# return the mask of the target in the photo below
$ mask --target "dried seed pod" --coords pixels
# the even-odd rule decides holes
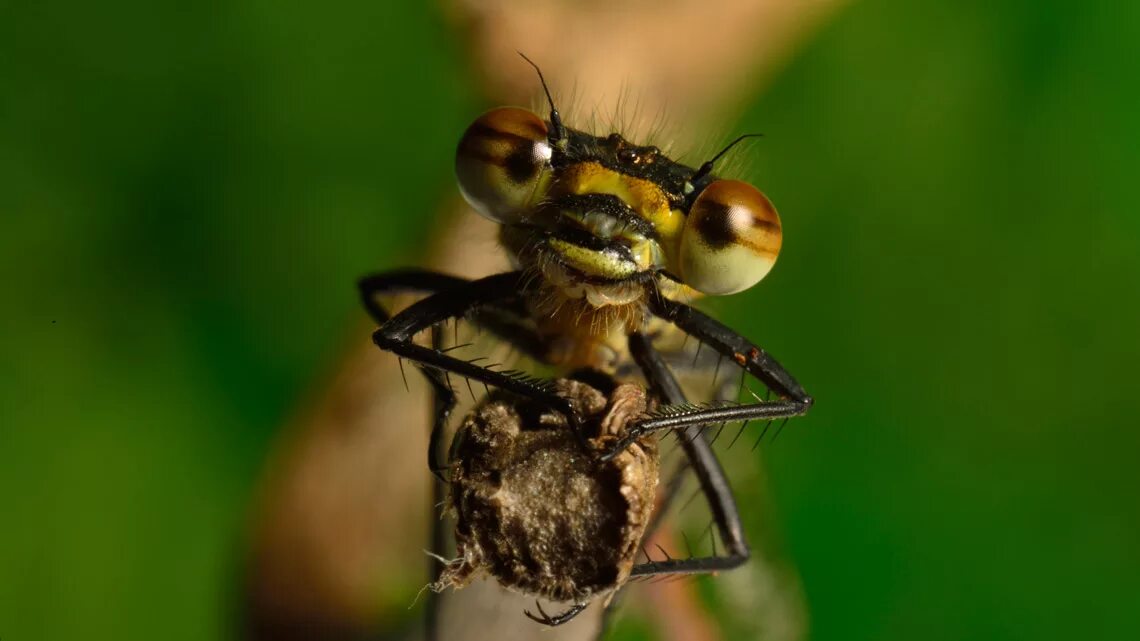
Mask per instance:
[[[491,574],[505,587],[554,601],[582,601],[614,591],[627,580],[652,512],[660,460],[655,437],[639,439],[611,461],[600,462],[597,455],[625,433],[625,425],[645,415],[651,401],[641,387],[626,384],[615,387],[609,397],[582,382],[565,379],[556,382],[558,394],[572,402],[590,435],[585,451],[562,414],[512,396],[493,394],[465,419],[452,444],[448,509],[455,518],[458,558],[445,568],[435,588],[464,587],[480,570]]]

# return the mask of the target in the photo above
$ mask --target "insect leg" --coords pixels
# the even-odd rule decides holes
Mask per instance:
[[[470,280],[425,270],[400,270],[368,276],[357,282],[364,306],[374,320],[383,326],[393,316],[378,300],[379,296],[403,294],[436,294],[468,285]],[[432,483],[430,550],[441,552],[445,545],[445,527],[434,510],[444,499],[444,480],[442,474],[446,462],[438,459],[439,444],[456,401],[454,392],[437,370],[420,368],[432,386],[432,401],[434,418],[428,448],[428,464],[435,477]],[[544,344],[534,331],[526,325],[521,306],[507,304],[482,306],[469,315],[469,320],[478,326],[484,327],[537,360],[541,360],[545,350]],[[430,590],[425,601],[425,640],[436,641],[439,634],[437,617],[440,603],[440,595]],[[440,324],[432,325],[432,348],[438,352],[444,347]],[[439,568],[437,559],[429,557],[429,575],[434,581],[438,579]],[[572,618],[559,615],[552,620]]]
[[[410,293],[437,294],[468,286],[472,283],[466,279],[428,270],[406,269],[366,276],[357,282],[364,307],[377,323],[384,326],[393,316],[378,300],[378,296]],[[473,324],[487,329],[500,338],[534,359],[541,361],[546,353],[545,342],[526,324],[519,301],[505,300],[475,308],[469,316]],[[437,370],[421,369],[434,391],[434,421],[429,443],[428,456],[429,469],[442,480],[441,473],[446,464],[438,457],[439,444],[456,401],[454,392]],[[438,343],[432,348],[438,352],[442,346]]]
[[[726,547],[726,555],[684,559],[671,559],[634,565],[630,576],[649,576],[667,574],[684,574],[703,573],[734,568],[746,562],[750,555],[736,503],[726,476],[710,446],[701,433],[699,425],[690,425],[679,434],[681,444],[707,500],[720,536]],[[653,347],[648,337],[639,333],[632,333],[629,340],[631,354],[642,370],[653,392],[672,405],[683,405],[686,400],[678,383],[660,355]]]
[[[602,456],[603,460],[610,459],[642,435],[654,431],[728,422],[787,418],[805,414],[813,404],[813,400],[788,371],[763,350],[726,326],[690,306],[667,299],[651,292],[651,311],[730,359],[741,368],[764,383],[781,397],[777,400],[740,404],[731,403],[696,407],[684,406],[669,408],[667,414],[644,421],[629,428],[627,435]]]
[[[391,318],[390,312],[376,299],[380,296],[407,293],[434,293],[460,286],[466,283],[465,279],[425,270],[402,270],[367,276],[357,282],[364,307],[376,323],[383,324]],[[443,551],[445,544],[445,531],[443,523],[436,511],[444,496],[444,481],[442,477],[443,462],[437,460],[438,444],[455,403],[454,393],[448,388],[440,387],[438,377],[425,373],[426,377],[432,385],[432,404],[434,416],[428,450],[428,465],[434,476],[431,483],[430,524],[430,549],[438,553]],[[429,590],[424,603],[425,640],[434,641],[438,639],[438,614],[441,595]],[[428,556],[428,575],[434,583],[439,577],[439,561],[434,557]],[[433,327],[432,337],[433,347],[438,350],[442,348],[442,335],[438,327]]]
[[[462,287],[471,283],[468,279],[423,269],[403,269],[366,276],[358,281],[358,288],[364,306],[377,325],[382,325],[390,319],[392,314],[376,300],[378,296],[418,293],[428,295]],[[528,313],[521,297],[516,297],[474,310],[467,319],[475,325],[486,329],[537,361],[546,362],[546,346],[526,320]]]
[[[407,293],[418,293],[431,294],[462,286],[470,282],[466,279],[429,270],[417,269],[402,269],[366,276],[360,279],[357,284],[363,305],[373,319],[378,325],[382,325],[390,319],[391,315],[377,300],[377,296]]]
[[[812,399],[789,372],[763,350],[733,330],[689,305],[670,300],[651,290],[650,295],[650,308],[654,314],[672,323],[687,334],[708,345],[743,369],[763,382],[783,398],[791,400],[803,406],[803,412],[810,408]]]
[[[521,272],[508,272],[469,282],[460,287],[440,292],[418,301],[384,323],[373,335],[373,340],[380,348],[416,362],[426,372],[435,378],[437,386],[447,387],[440,372],[449,372],[509,391],[544,404],[565,414],[577,433],[579,419],[574,407],[566,400],[555,394],[547,381],[528,376],[520,372],[494,370],[490,367],[456,358],[442,351],[414,343],[414,337],[418,332],[448,320],[464,317],[480,309],[517,298],[522,290],[525,279]]]
[[[661,430],[686,428],[696,426],[715,425],[728,422],[777,419],[798,416],[805,413],[806,407],[803,403],[787,400],[780,401],[764,401],[747,404],[716,407],[702,406],[690,408],[683,406],[679,409],[664,408],[669,414],[662,416],[648,419],[628,428],[627,434],[599,458],[604,461],[610,460],[638,438],[648,433]]]

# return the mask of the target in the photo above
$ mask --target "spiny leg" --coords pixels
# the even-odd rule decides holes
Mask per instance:
[[[393,316],[377,299],[381,296],[405,294],[436,294],[468,285],[470,280],[426,270],[408,269],[366,276],[357,283],[364,307],[378,324],[383,325]],[[434,419],[428,449],[429,468],[434,474],[432,485],[430,550],[441,552],[446,544],[443,522],[435,511],[444,499],[443,461],[437,460],[435,454],[439,452],[439,442],[445,432],[449,417],[455,405],[455,394],[448,381],[437,370],[420,368],[432,387],[431,393]],[[518,300],[486,305],[472,311],[467,317],[474,325],[484,328],[536,360],[543,360],[546,350],[545,344],[527,323],[522,302]],[[438,637],[438,615],[441,596],[430,590],[425,603],[425,639],[435,641]],[[440,324],[432,325],[432,348],[439,353],[443,347],[443,335]],[[438,578],[438,559],[429,557],[429,575],[434,583]],[[551,619],[558,621],[563,615]]]
[[[666,482],[658,490],[659,500],[642,538],[642,542],[651,539],[678,498],[681,489],[691,467],[688,456],[678,461],[675,469]],[[600,628],[594,637],[596,641],[606,638],[616,611],[620,606],[625,591],[617,591],[611,597],[603,612]],[[683,510],[702,491],[699,487],[685,502],[680,509]],[[677,431],[678,442],[686,438],[683,432]],[[650,561],[649,555],[643,551],[643,555]],[[686,358],[685,365],[689,364]]]
[[[652,312],[712,348],[761,381],[782,398],[777,400],[740,404],[724,404],[693,406],[686,404],[665,409],[663,415],[648,419],[629,428],[626,435],[602,456],[602,460],[609,460],[638,438],[647,433],[660,430],[686,428],[691,426],[721,424],[727,422],[789,418],[807,413],[814,401],[787,370],[764,351],[730,328],[690,306],[665,298],[651,290],[650,295],[650,308]]]
[[[812,399],[789,372],[763,350],[735,331],[691,306],[663,297],[655,290],[649,290],[650,309],[654,314],[670,322],[687,334],[706,344],[764,383],[781,397],[800,403],[806,411],[812,405]]]
[[[727,548],[727,555],[684,559],[671,559],[634,565],[630,577],[703,573],[734,568],[748,560],[750,551],[745,541],[737,507],[725,474],[707,441],[703,437],[698,425],[678,432],[681,445],[707,499],[720,535]],[[649,338],[639,333],[632,333],[629,338],[630,351],[654,393],[671,405],[685,404],[685,397],[679,385],[658,352],[653,348]],[[586,604],[577,604],[555,618],[547,615],[536,601],[540,616],[525,612],[532,620],[549,625],[559,625],[571,619],[586,608]],[[597,639],[603,638],[609,626],[611,613],[618,601],[618,595],[614,595],[604,612]],[[672,495],[665,500],[672,501]]]
[[[717,403],[732,403],[741,397],[746,380],[750,377],[746,371],[731,363],[725,363],[730,359],[712,349],[694,350],[686,350],[684,345],[667,350],[657,345],[663,359],[685,390],[692,390],[693,397]],[[654,335],[655,344],[659,342],[657,335]],[[687,334],[683,334],[687,340],[692,338]],[[703,344],[696,342],[697,348]],[[772,393],[764,386],[769,395]]]
[[[604,461],[610,460],[637,439],[648,433],[662,430],[686,428],[695,426],[716,425],[729,422],[760,420],[770,420],[798,416],[807,412],[804,404],[794,401],[761,401],[755,403],[717,407],[684,405],[664,408],[664,415],[648,419],[630,427],[624,437],[616,442],[612,447],[599,458]]]
[[[750,551],[745,540],[737,506],[725,473],[708,442],[704,439],[699,425],[689,425],[679,433],[681,444],[706,498],[720,536],[726,547],[726,555],[695,558],[654,561],[634,566],[630,577],[655,575],[704,573],[734,568],[749,560]],[[659,353],[653,347],[649,338],[641,333],[632,333],[629,339],[630,353],[642,369],[652,391],[668,403],[674,405],[682,405],[687,401],[678,383]]]
[[[466,284],[465,279],[423,270],[403,270],[368,276],[357,282],[364,307],[378,324],[386,323],[392,315],[378,300],[377,296],[410,293],[435,293]],[[445,390],[440,387],[438,378],[424,371],[425,376],[432,385],[431,396],[434,416],[428,450],[428,465],[433,474],[431,482],[431,500],[429,508],[430,531],[429,550],[441,554],[445,545],[445,528],[436,510],[444,498],[444,481],[441,475],[443,464],[437,460],[435,454],[438,450],[438,443],[454,405],[454,395],[450,389]],[[429,590],[424,603],[425,637],[426,641],[438,641],[438,616],[441,596],[433,590]],[[437,581],[440,569],[438,560],[433,556],[428,556],[428,575],[433,583]],[[432,333],[433,348],[442,349],[442,336],[439,326],[434,326]]]
[[[431,294],[466,285],[470,280],[433,271],[413,268],[397,270],[366,276],[360,279],[357,284],[363,305],[375,322],[379,325],[386,323],[391,317],[391,313],[377,301],[377,296],[417,293]]]
[[[393,315],[376,299],[380,296],[416,293],[434,295],[469,286],[473,281],[428,270],[406,269],[366,276],[357,282],[364,307],[378,324],[385,325]],[[471,311],[469,318],[474,325],[487,329],[504,341],[532,358],[541,361],[546,351],[544,342],[522,317],[521,301],[507,299],[493,304],[488,304]],[[456,403],[454,391],[445,375],[434,369],[420,368],[433,389],[435,419],[429,440],[428,457],[429,469],[442,480],[441,472],[446,465],[438,456],[440,443],[450,415]],[[433,347],[434,351],[441,352],[441,338]]]
[[[668,481],[662,492],[663,497],[649,524],[645,529],[644,540],[650,538],[660,525],[663,518],[676,500],[687,473],[691,468],[690,457],[686,456]],[[660,363],[668,373],[678,370],[698,372],[705,372],[707,363],[697,363],[682,350],[668,354],[660,354]],[[594,639],[598,640],[605,639],[613,622],[613,615],[619,606],[623,592],[614,593],[609,604],[602,613],[602,625]],[[733,400],[737,384],[729,381],[715,388],[715,400],[722,401]],[[684,392],[679,395],[666,395],[665,390],[654,388],[654,393],[668,403],[674,403],[667,398],[684,398]],[[681,507],[682,511],[700,494],[705,494],[705,488],[698,487]],[[686,437],[686,431],[677,430],[677,441],[694,440],[691,432]],[[717,441],[714,437],[707,446],[703,437],[700,443],[694,443],[693,447],[704,448]],[[649,340],[644,336],[638,336],[638,340]],[[723,359],[723,356],[715,355],[715,359]],[[686,549],[692,549],[686,540]],[[708,354],[712,356],[716,353],[709,350]],[[644,371],[643,367],[638,367],[638,371]],[[676,384],[676,378],[669,376]]]
[[[378,296],[408,294],[419,294],[432,295],[470,285],[471,280],[428,270],[416,269],[403,269],[366,276],[358,281],[358,289],[364,306],[377,325],[385,325],[393,315],[376,300]],[[520,296],[516,296],[471,310],[467,319],[476,326],[485,329],[536,361],[545,362],[547,354],[546,344],[526,320],[527,313],[524,302]]]
[[[391,313],[377,300],[377,296],[416,293],[437,293],[467,284],[465,279],[427,270],[407,269],[366,276],[358,281],[358,288],[364,307],[376,323],[383,325],[391,319]],[[429,438],[429,445],[427,455],[429,468],[439,483],[446,481],[441,474],[446,465],[437,458],[438,444],[456,401],[454,391],[434,372],[422,370],[432,387],[433,423]],[[433,332],[433,343],[437,350],[440,346],[442,339],[437,332]]]
[[[441,292],[418,301],[387,321],[373,335],[373,340],[380,348],[416,362],[425,372],[432,372],[437,385],[449,390],[440,373],[454,373],[519,395],[541,403],[565,414],[577,433],[580,433],[578,415],[572,404],[555,393],[547,381],[529,376],[517,371],[498,371],[471,361],[461,360],[439,350],[419,345],[412,340],[418,332],[448,320],[462,318],[475,310],[517,298],[523,289],[525,278],[521,272],[508,272],[469,282],[462,287]]]
[[[442,469],[430,452],[435,452],[448,418],[455,404],[455,395],[445,375],[449,372],[495,386],[542,403],[563,413],[580,439],[586,438],[579,428],[578,412],[568,401],[557,395],[546,382],[511,372],[501,372],[450,356],[435,345],[430,348],[414,343],[414,337],[420,330],[436,327],[448,320],[462,318],[481,308],[489,308],[519,296],[523,284],[521,272],[513,272],[489,277],[432,295],[415,303],[387,321],[373,335],[374,342],[381,348],[416,362],[432,384],[436,397],[436,418],[429,445],[429,460],[433,468]],[[549,625],[561,625],[575,616],[586,607],[582,604],[555,617],[530,617]],[[444,480],[437,470],[437,477]]]

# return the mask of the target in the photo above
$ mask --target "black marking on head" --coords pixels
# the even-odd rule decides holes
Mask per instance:
[[[629,142],[616,133],[601,137],[568,128],[568,145],[564,153],[555,152],[553,163],[557,169],[579,162],[596,162],[606,168],[622,174],[650,181],[659,186],[670,202],[670,206],[687,212],[691,200],[686,198],[684,186],[696,171],[692,168],[670,159],[653,146],[640,146]]]
[[[583,229],[572,227],[562,227],[552,234],[558,239],[590,250],[596,252],[601,252],[609,250],[612,246],[621,246],[615,242],[600,238]],[[623,257],[632,260],[632,255],[628,247],[624,247],[624,253]]]
[[[611,194],[587,193],[578,195],[572,194],[559,197],[550,201],[550,206],[563,210],[569,210],[583,213],[594,212],[609,215],[616,219],[625,228],[647,238],[657,239],[659,234],[651,222],[641,217],[621,199]]]
[[[585,284],[598,285],[605,285],[617,283],[643,283],[648,287],[656,276],[656,271],[652,270],[636,272],[627,276],[611,277],[587,273],[569,263],[557,252],[549,252],[548,257],[554,261],[563,269],[574,276],[577,281]],[[565,238],[559,233],[560,240],[573,243],[601,253],[608,253],[621,260],[633,262],[634,260],[629,248],[617,243],[612,243],[600,249],[593,248],[584,243],[592,242],[584,238]],[[576,242],[581,239],[582,243]]]

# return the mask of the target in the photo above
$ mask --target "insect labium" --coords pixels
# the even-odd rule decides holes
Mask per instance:
[[[571,605],[565,613],[528,615],[551,626],[567,621],[599,596],[610,595],[629,578],[717,571],[741,565],[750,555],[728,482],[700,429],[732,422],[769,421],[805,414],[813,401],[791,375],[764,350],[686,302],[702,296],[740,293],[762,279],[775,264],[782,240],[780,218],[769,200],[750,183],[715,176],[713,167],[730,146],[696,168],[672,160],[657,147],[635,144],[617,133],[598,136],[565,125],[539,72],[550,109],[546,117],[515,106],[493,109],[475,120],[460,139],[454,164],[461,193],[478,213],[500,224],[499,241],[517,269],[476,280],[416,269],[377,274],[359,281],[364,304],[381,327],[372,335],[377,346],[417,365],[434,389],[437,409],[427,457],[431,470],[450,486],[449,509],[457,515],[460,558],[446,568],[438,585],[461,585],[474,573],[485,570],[509,587]],[[724,547],[722,555],[634,562],[656,483],[656,434],[675,430],[707,500]],[[774,394],[766,398],[687,401],[660,349],[679,333],[759,380]],[[419,333],[461,318],[487,331],[562,376],[554,381],[499,367],[484,357],[464,358],[447,349],[415,340]],[[463,421],[447,461],[439,457],[441,439],[457,401],[452,378],[466,378],[496,391]],[[376,299],[404,292],[424,296],[393,317]],[[555,500],[580,506],[581,510],[556,509]]]

